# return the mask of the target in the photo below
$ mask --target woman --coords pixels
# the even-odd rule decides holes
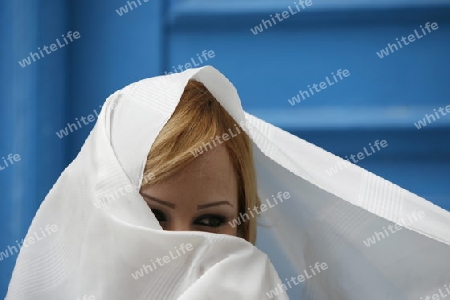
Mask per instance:
[[[63,173],[41,206],[29,230],[27,239],[50,223],[57,225],[58,231],[32,246],[21,249],[6,299],[81,299],[85,296],[101,299],[287,299],[287,293],[294,299],[301,295],[301,299],[421,299],[450,283],[450,213],[352,164],[331,178],[324,170],[343,160],[244,112],[234,87],[221,73],[210,66],[173,75],[148,79],[130,85],[110,96],[105,103],[97,123],[77,157]],[[282,279],[264,254],[255,247],[256,224],[261,225],[258,230],[258,247],[268,253]],[[372,245],[364,243],[375,233],[385,234]]]
[[[256,235],[256,217],[235,227],[230,226],[231,221],[238,218],[239,213],[245,213],[248,207],[259,206],[256,185],[256,179],[251,148],[251,141],[244,131],[201,83],[190,79],[173,114],[156,139],[149,154],[143,176],[153,175],[155,179],[141,186],[141,192],[164,230],[197,230],[239,236],[254,244]]]

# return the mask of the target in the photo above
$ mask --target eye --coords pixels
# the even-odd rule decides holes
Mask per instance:
[[[167,219],[164,213],[160,210],[156,209],[152,209],[152,211],[154,214],[156,218],[159,222],[163,222],[168,220]]]
[[[226,218],[222,216],[218,215],[214,215],[210,214],[212,215],[205,215],[201,216],[196,219],[195,218],[194,224],[197,225],[211,227],[219,227],[225,223],[226,222]]]

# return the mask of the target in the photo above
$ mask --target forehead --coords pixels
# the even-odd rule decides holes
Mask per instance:
[[[221,145],[200,155],[188,166],[180,174],[176,174],[186,180],[186,177],[199,178],[206,180],[214,180],[233,177],[235,172],[231,158],[225,146]]]
[[[185,167],[182,171],[155,185],[147,186],[155,197],[160,197],[165,200],[176,202],[183,201],[197,204],[211,201],[226,200],[237,204],[238,188],[237,175],[231,159],[225,146],[222,144],[196,157],[192,163]]]

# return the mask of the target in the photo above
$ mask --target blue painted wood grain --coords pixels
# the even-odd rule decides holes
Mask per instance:
[[[23,237],[39,205],[64,168],[73,160],[93,126],[89,124],[61,139],[56,136],[57,132],[80,117],[90,115],[113,92],[132,82],[173,70],[172,66],[188,62],[203,50],[214,51],[215,56],[206,62],[222,71],[236,86],[246,110],[342,157],[358,152],[374,139],[386,139],[390,143],[386,149],[361,161],[361,166],[450,210],[450,116],[444,117],[419,130],[413,124],[440,107],[450,105],[449,75],[450,63],[450,2],[446,0],[330,0],[314,1],[312,6],[256,35],[250,31],[272,14],[286,10],[294,1],[282,0],[212,1],[206,0],[148,1],[120,17],[115,10],[128,5],[127,1],[48,0],[37,3],[16,0],[2,3],[0,23],[0,133],[0,157],[16,152],[23,158],[20,162],[0,172],[1,203],[0,214],[0,252]],[[19,67],[18,61],[28,56],[29,52],[50,43],[69,30],[81,32],[81,39],[24,68]],[[427,22],[438,22],[439,29],[382,59],[375,54],[397,38],[408,35]],[[338,69],[348,69],[352,75],[293,106],[287,101],[309,85],[320,82]],[[0,262],[0,296],[5,294],[16,256]],[[289,267],[284,266],[279,275],[289,275]],[[274,244],[264,238],[261,243],[267,245]],[[277,254],[277,249],[270,245],[269,251]],[[284,265],[283,258],[275,258]]]

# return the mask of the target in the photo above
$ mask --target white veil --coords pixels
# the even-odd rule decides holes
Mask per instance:
[[[147,79],[134,83],[115,93],[106,100],[96,124],[77,157],[64,171],[40,207],[25,239],[28,245],[22,248],[15,267],[6,299],[181,299],[286,299],[288,294],[298,299],[426,299],[434,294],[450,294],[450,213],[415,195],[379,177],[243,111],[235,88],[222,74],[212,67],[204,67],[175,74]],[[171,116],[189,79],[201,81],[249,135],[253,141],[259,195],[266,209],[249,211],[241,220],[258,214],[260,218],[257,245],[267,256],[241,238],[197,232],[164,232],[138,192],[148,151],[160,131]],[[324,171],[339,162],[347,166],[331,177]]]

